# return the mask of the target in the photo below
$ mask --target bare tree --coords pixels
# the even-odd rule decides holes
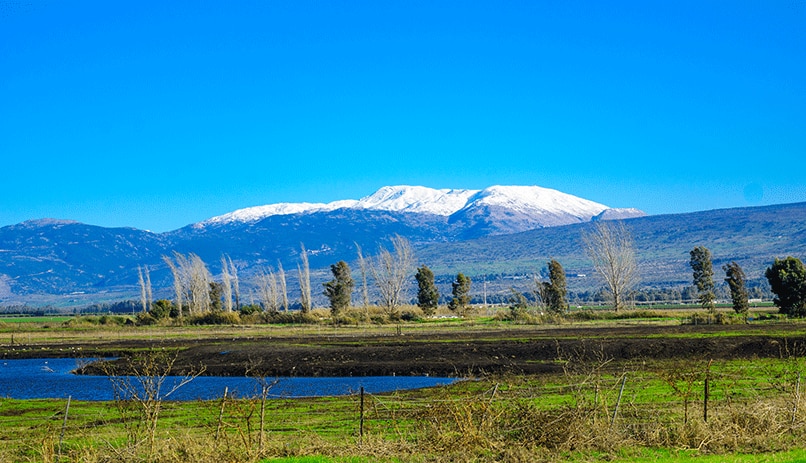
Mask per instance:
[[[211,306],[210,295],[210,284],[212,280],[211,274],[204,263],[198,255],[191,253],[186,256],[174,250],[174,260],[167,256],[163,256],[163,259],[170,268],[174,278],[174,288],[176,293],[177,307],[181,309],[183,300],[187,300],[190,313],[198,313],[209,311]]]
[[[287,286],[286,275],[281,263],[278,259],[278,280],[280,293],[281,303],[284,311],[287,312],[289,307],[288,295],[287,290]]]
[[[362,297],[363,307],[368,310],[369,304],[369,298],[367,278],[367,263],[362,253],[362,249],[358,243],[355,243],[357,250],[359,266],[361,274],[362,284]]]
[[[149,268],[146,265],[145,270],[145,278],[146,296],[148,303],[148,307],[150,311],[153,301],[153,294]]]
[[[409,241],[398,235],[392,238],[393,252],[381,247],[375,262],[370,268],[374,279],[380,293],[383,305],[390,316],[396,314],[397,308],[400,304],[405,284],[414,265],[414,257]]]
[[[222,287],[224,303],[224,308],[227,312],[231,312],[233,310],[232,289],[232,278],[229,272],[229,267],[226,256],[222,254],[221,259],[221,267]]]
[[[532,274],[532,281],[533,285],[532,288],[532,293],[538,307],[541,308],[545,308],[545,303],[547,298],[546,289],[546,285],[542,278],[539,274]]]
[[[142,309],[143,307],[143,312],[149,312],[151,308],[152,294],[150,275],[149,270],[147,266],[142,267],[138,265],[138,273],[140,290]]]
[[[233,290],[233,294],[235,299],[235,310],[240,310],[240,289],[237,268],[230,257],[228,255],[227,258],[229,265],[229,273],[232,283]]]
[[[300,288],[300,303],[303,312],[308,312],[312,307],[312,302],[310,278],[310,272],[307,252],[303,244],[301,244],[301,251],[300,256],[301,262],[298,266],[298,273]]]
[[[636,259],[632,237],[623,222],[598,221],[592,231],[583,233],[583,239],[589,257],[592,261],[595,270],[605,282],[607,289],[613,300],[614,311],[624,307],[624,299],[629,292],[637,283],[638,279]]]
[[[260,300],[265,311],[273,313],[277,312],[279,305],[279,294],[276,276],[270,268],[268,271],[264,270],[258,274],[256,284]]]
[[[175,294],[175,303],[179,314],[179,318],[181,318],[183,310],[184,282],[179,265],[177,264],[168,256],[163,255],[162,258],[164,262],[168,265],[173,277],[173,283]],[[175,252],[174,254],[179,254]]]
[[[203,313],[211,310],[210,289],[210,285],[212,278],[210,273],[206,265],[198,255],[192,253],[188,255],[189,266],[189,276],[190,274],[189,286],[191,299],[191,313]]]
[[[148,460],[151,461],[155,451],[156,431],[163,401],[168,400],[173,393],[196,378],[204,372],[204,366],[194,369],[182,376],[172,376],[172,370],[178,354],[163,350],[153,349],[139,355],[137,359],[129,362],[122,372],[116,363],[110,362],[104,363],[101,367],[112,383],[116,403],[132,440],[138,444],[144,436],[148,446]]]

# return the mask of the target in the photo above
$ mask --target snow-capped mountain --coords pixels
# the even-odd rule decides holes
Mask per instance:
[[[153,270],[152,282],[165,288],[170,287],[170,275],[161,257],[176,252],[197,254],[214,268],[224,253],[235,261],[245,275],[279,263],[294,269],[303,243],[313,268],[324,268],[340,259],[353,260],[358,245],[370,255],[397,234],[420,246],[508,234],[554,226],[585,223],[594,220],[635,217],[644,214],[636,210],[615,210],[601,204],[554,190],[535,186],[492,186],[482,190],[460,189],[435,189],[419,186],[387,186],[359,200],[349,199],[325,203],[281,203],[241,209],[166,233],[153,233],[132,229],[110,229],[66,221],[41,220],[0,228],[0,303],[16,294],[51,293],[101,293],[112,288],[127,290],[137,285],[137,265],[147,265]]]
[[[341,200],[328,203],[280,203],[242,209],[206,220],[194,225],[198,228],[213,225],[256,222],[271,216],[326,212],[344,209],[430,214],[448,217],[458,213],[461,217],[477,216],[480,211],[502,210],[524,217],[534,228],[586,221],[608,209],[607,206],[555,190],[536,186],[492,186],[482,190],[460,189],[436,189],[419,186],[385,186],[372,194],[358,200]],[[638,216],[644,214],[636,210]],[[461,220],[457,217],[454,222]]]

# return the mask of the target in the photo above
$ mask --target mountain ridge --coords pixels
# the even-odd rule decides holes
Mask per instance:
[[[326,279],[328,266],[342,259],[356,266],[356,244],[364,250],[364,256],[372,256],[380,246],[389,247],[389,237],[401,235],[412,241],[419,259],[445,278],[459,271],[471,275],[529,273],[544,266],[547,259],[558,258],[571,274],[591,274],[579,234],[600,219],[621,218],[622,209],[606,209],[587,221],[574,216],[571,224],[554,226],[531,224],[535,217],[494,204],[474,203],[477,207],[447,216],[427,213],[345,208],[317,212],[267,216],[254,222],[236,222],[198,228],[187,226],[171,232],[157,233],[131,228],[105,228],[67,220],[39,219],[0,228],[0,303],[40,300],[40,296],[56,300],[96,301],[105,298],[137,298],[137,266],[149,266],[156,296],[170,297],[170,273],[161,258],[174,252],[198,254],[217,275],[221,254],[228,254],[238,266],[245,282],[255,273],[279,263],[294,273],[302,243],[307,247],[314,278]],[[698,244],[712,249],[715,269],[727,258],[740,261],[749,277],[760,278],[764,267],[775,257],[806,255],[806,203],[783,205],[720,209],[693,213],[635,217],[624,219],[633,232],[647,284],[684,284],[689,278],[688,251]],[[594,281],[570,278],[569,285],[594,285]],[[628,208],[626,216],[636,213]]]
[[[192,225],[196,228],[238,222],[245,223],[254,222],[276,215],[328,212],[340,209],[352,209],[397,212],[425,213],[443,216],[451,216],[458,213],[467,215],[472,209],[488,207],[503,208],[521,214],[544,215],[554,217],[551,224],[555,225],[564,220],[586,221],[608,209],[607,206],[552,189],[536,186],[507,186],[495,185],[480,190],[464,189],[436,189],[420,186],[399,185],[382,187],[372,194],[357,200],[346,199],[325,203],[278,203],[239,209],[229,213],[210,218]],[[642,211],[632,209],[636,215],[644,215]]]

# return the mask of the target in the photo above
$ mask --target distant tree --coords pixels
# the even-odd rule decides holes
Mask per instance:
[[[307,252],[303,244],[301,244],[300,258],[301,262],[298,266],[298,274],[300,289],[300,303],[302,312],[306,313],[310,311],[312,307],[312,300],[310,278],[310,270]]]
[[[532,281],[533,285],[532,294],[539,308],[545,308],[548,297],[547,293],[547,289],[550,285],[543,281],[542,280],[542,271],[541,274],[532,274]]]
[[[681,297],[682,301],[686,302],[695,300],[697,297],[697,291],[696,287],[692,286],[685,286],[681,293]]]
[[[149,312],[151,307],[152,295],[152,289],[148,265],[143,267],[138,266],[138,272],[142,310],[144,312]]]
[[[593,264],[594,269],[606,283],[606,287],[612,299],[614,310],[618,311],[624,307],[624,299],[632,288],[637,284],[638,278],[636,259],[632,237],[623,222],[598,221],[592,231],[582,234],[587,253]]]
[[[323,284],[325,288],[324,292],[325,296],[329,299],[332,316],[337,316],[339,312],[348,308],[351,303],[351,297],[354,284],[349,265],[344,261],[340,261],[336,264],[330,266],[334,279]]]
[[[770,285],[772,291],[776,296],[773,301],[775,305],[779,308],[780,313],[796,317],[801,317],[806,316],[806,269],[800,259],[791,256],[781,260],[776,258],[772,266],[766,269],[765,275]]]
[[[183,300],[188,300],[187,308],[192,315],[206,312],[210,310],[210,285],[212,278],[207,266],[198,255],[191,253],[186,256],[174,250],[173,258],[163,255],[163,259],[170,269],[174,278],[174,287],[176,295],[176,307],[183,308]]]
[[[234,297],[234,306],[235,310],[240,310],[240,287],[238,274],[237,269],[231,258],[227,255],[227,261],[229,265],[229,273],[232,285],[232,294]]]
[[[745,275],[740,265],[735,262],[731,262],[723,266],[726,276],[725,281],[729,284],[733,308],[735,312],[746,316],[749,310],[748,292],[745,283]]]
[[[213,281],[209,282],[209,284],[210,310],[217,311],[222,310],[222,302],[223,288],[221,283]]]
[[[369,297],[367,277],[368,270],[367,267],[367,262],[363,255],[361,247],[356,243],[355,243],[357,250],[359,267],[361,274],[362,292],[361,292],[363,308],[368,309],[369,305]]]
[[[452,298],[448,306],[450,310],[458,313],[462,316],[464,316],[471,299],[470,295],[471,279],[462,273],[458,273],[455,283],[452,283]]]
[[[523,317],[528,307],[528,300],[522,292],[518,291],[513,287],[510,288],[510,297],[507,299],[510,304],[510,315],[513,320],[517,320]]]
[[[426,316],[431,316],[435,313],[438,306],[439,297],[439,293],[434,280],[434,275],[430,268],[424,265],[418,268],[415,277],[418,283],[418,291],[417,295],[418,305]]]
[[[198,255],[192,253],[187,257],[190,264],[189,272],[190,280],[190,291],[191,313],[201,314],[211,311],[211,300],[210,293],[212,277],[206,265]]]
[[[693,282],[698,292],[698,299],[703,309],[707,309],[711,312],[715,312],[715,285],[713,279],[714,273],[711,258],[711,254],[709,250],[703,246],[698,246],[690,251],[690,263],[693,273]]]
[[[168,318],[173,316],[174,308],[173,304],[169,300],[161,299],[156,301],[152,304],[149,312],[153,318],[159,320]]]
[[[397,316],[397,309],[400,304],[406,282],[410,275],[410,271],[414,264],[414,256],[409,241],[397,235],[392,238],[393,252],[381,247],[378,255],[374,263],[370,268],[373,278],[381,296],[383,306],[389,316]]]
[[[183,310],[183,298],[185,291],[185,279],[179,265],[172,260],[169,256],[163,255],[162,258],[170,270],[173,278],[173,285],[175,296],[174,306],[175,306],[179,314],[177,318],[181,318]],[[174,255],[179,254],[175,252]]]
[[[261,271],[256,275],[255,288],[256,288],[258,297],[264,311],[273,314],[277,312],[279,308],[279,293],[276,275],[274,273],[271,269]]]
[[[549,282],[544,284],[544,293],[546,300],[545,302],[548,310],[553,313],[560,314],[564,313],[568,309],[567,294],[567,287],[565,273],[561,264],[557,261],[553,259],[548,263],[549,275]]]
[[[279,295],[282,307],[285,312],[287,312],[289,308],[289,302],[288,297],[286,275],[281,262],[278,259],[278,270],[277,277],[279,288]]]
[[[221,283],[224,308],[227,312],[231,312],[233,309],[233,292],[232,277],[230,273],[227,258],[225,255],[221,255]]]

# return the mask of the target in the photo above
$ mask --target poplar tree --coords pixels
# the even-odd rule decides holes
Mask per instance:
[[[690,253],[690,265],[693,271],[693,282],[698,291],[698,299],[703,309],[707,309],[711,312],[715,312],[715,285],[713,279],[714,275],[710,252],[705,246],[696,246]]]
[[[431,316],[435,313],[438,306],[439,297],[439,293],[434,280],[434,275],[430,268],[424,265],[418,268],[415,277],[418,283],[418,291],[417,295],[418,305],[426,316]]]
[[[741,267],[736,262],[732,262],[723,266],[726,276],[725,280],[728,284],[730,289],[733,308],[737,314],[747,315],[749,308],[748,292],[745,283],[745,275]]]
[[[449,309],[460,314],[462,316],[464,316],[471,299],[470,295],[471,279],[462,273],[458,273],[455,283],[452,283],[452,299],[449,304]]]
[[[308,313],[312,307],[312,300],[310,278],[310,270],[307,252],[303,244],[301,244],[300,258],[301,262],[298,266],[298,274],[300,289],[300,299],[301,311],[304,313]]]
[[[340,261],[336,264],[330,266],[334,279],[323,284],[325,288],[324,293],[330,302],[331,312],[332,316],[337,316],[339,312],[350,307],[352,293],[354,286],[354,282],[349,265],[344,261]]]
[[[568,309],[567,294],[567,284],[564,270],[561,264],[557,261],[553,259],[548,263],[549,277],[549,282],[545,283],[544,292],[545,293],[547,309],[551,312],[558,314],[562,314]]]

